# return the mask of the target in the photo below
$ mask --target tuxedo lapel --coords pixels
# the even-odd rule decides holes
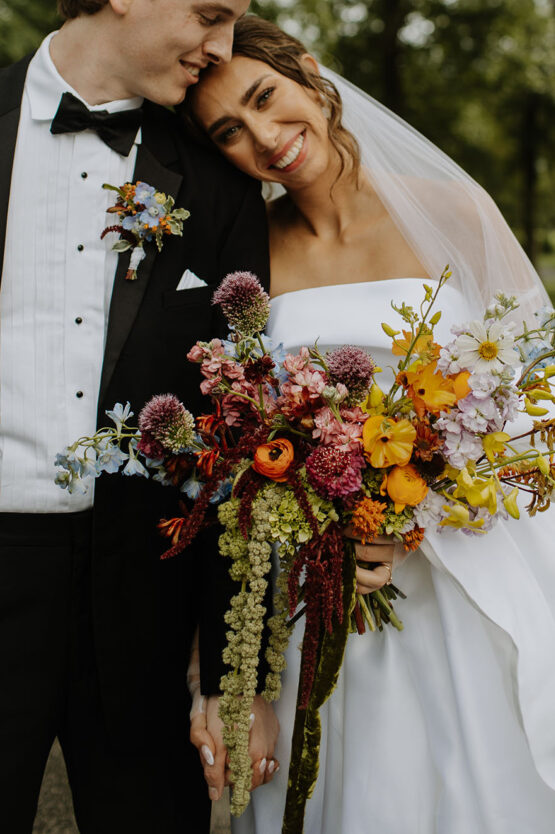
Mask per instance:
[[[8,208],[12,171],[20,114],[22,93],[28,66],[32,56],[29,56],[16,64],[0,72],[0,283],[3,262]]]
[[[145,245],[145,257],[139,266],[137,280],[125,280],[130,255],[128,251],[120,255],[115,276],[110,308],[106,343],[99,395],[99,409],[102,404],[120,354],[133,325],[146,289],[156,257],[157,251],[155,243],[151,241]],[[163,192],[176,198],[182,182],[182,176],[166,168],[151,152],[144,141],[145,132],[143,129],[143,141],[138,147],[133,181],[143,181]]]

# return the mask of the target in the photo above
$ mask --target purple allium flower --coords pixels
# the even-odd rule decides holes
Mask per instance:
[[[306,461],[306,469],[308,481],[317,493],[325,498],[332,499],[336,497],[343,497],[359,490],[362,483],[361,472],[365,465],[362,455],[356,452],[342,451],[337,446],[318,446],[308,457]]]
[[[169,451],[174,454],[191,445],[194,438],[195,423],[192,415],[173,394],[155,395],[144,407],[139,415],[139,425],[142,435],[139,447],[143,453],[151,457],[161,457]],[[159,446],[163,447],[161,454]]]
[[[326,357],[326,361],[332,382],[341,383],[347,387],[349,394],[347,402],[352,405],[357,403],[363,398],[369,387],[376,366],[367,352],[358,347],[346,345],[329,352]]]
[[[213,295],[212,304],[220,304],[229,325],[245,336],[252,335],[263,330],[267,322],[270,308],[268,295],[263,289],[256,276],[249,272],[234,272],[225,277]]]

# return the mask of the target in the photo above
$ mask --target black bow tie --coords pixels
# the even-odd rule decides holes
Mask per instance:
[[[78,132],[88,129],[94,130],[103,141],[111,148],[123,156],[128,156],[134,142],[142,117],[142,108],[137,108],[111,113],[105,110],[99,111],[90,111],[79,99],[67,92],[62,95],[59,106],[50,128],[52,134]]]

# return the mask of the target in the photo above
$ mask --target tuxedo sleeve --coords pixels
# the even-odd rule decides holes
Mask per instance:
[[[199,616],[199,638],[201,673],[201,689],[204,695],[219,694],[221,677],[230,669],[222,662],[222,652],[225,647],[227,626],[223,617],[230,606],[231,597],[238,592],[240,586],[231,580],[229,573],[229,561],[220,555],[218,547],[219,529],[208,530],[202,541],[202,562],[204,573],[201,583],[201,596]],[[265,289],[269,289],[269,264],[267,224],[265,207],[261,197],[259,183],[248,181],[243,199],[220,250],[220,273],[222,277],[233,271],[249,271],[256,274]],[[263,688],[267,669],[264,658],[268,635],[266,626],[263,636],[259,668],[259,691]],[[267,616],[271,613],[272,591],[269,579],[265,602]],[[216,327],[225,336],[225,323],[221,319]]]

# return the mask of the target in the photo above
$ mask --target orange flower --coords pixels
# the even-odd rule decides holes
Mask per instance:
[[[382,523],[385,517],[385,512],[388,504],[365,497],[356,504],[351,521],[355,534],[360,537],[363,544],[370,542],[375,538]]]
[[[468,380],[470,376],[470,372],[466,371],[463,371],[451,377],[453,381],[453,387],[457,402],[465,397],[470,393],[471,389],[468,384]]]
[[[255,453],[253,467],[258,473],[278,482],[282,482],[287,480],[287,472],[294,458],[294,449],[292,444],[288,439],[280,438],[269,442],[258,447]]]
[[[418,422],[416,425],[416,437],[414,445],[414,457],[422,461],[431,461],[436,453],[442,447],[442,441],[440,436],[431,429],[429,423],[425,422]]]
[[[178,517],[167,520],[161,519],[157,526],[158,530],[160,531],[161,535],[170,539],[173,546],[177,545],[183,525],[186,519],[182,517]]]
[[[420,545],[424,537],[424,530],[417,525],[413,529],[407,532],[402,535],[403,541],[403,546],[406,552],[410,552],[416,550]]]
[[[437,413],[454,405],[457,399],[454,390],[453,381],[449,378],[445,378],[441,373],[436,371],[437,362],[434,361],[413,372],[407,371],[406,376],[408,386],[407,394],[412,400],[418,416],[422,418],[426,412]]]
[[[363,443],[365,455],[373,467],[381,468],[396,464],[401,465],[408,463],[411,457],[416,431],[410,422],[404,419],[398,421],[382,415],[376,415],[368,418],[363,427]]]
[[[423,479],[413,465],[409,464],[403,466],[395,466],[387,475],[386,491],[394,503],[396,513],[402,512],[406,505],[415,506],[423,500],[428,491],[428,487]]]
[[[425,356],[431,360],[439,356],[440,345],[433,343],[433,334],[425,334],[418,337],[411,353],[411,357],[414,355]],[[404,339],[396,338],[393,341],[392,354],[400,356],[407,354],[413,339],[411,332],[403,330]]]
[[[218,449],[213,449],[211,450],[204,450],[198,453],[197,454],[197,466],[201,473],[207,478],[211,477],[214,465],[221,454]]]

